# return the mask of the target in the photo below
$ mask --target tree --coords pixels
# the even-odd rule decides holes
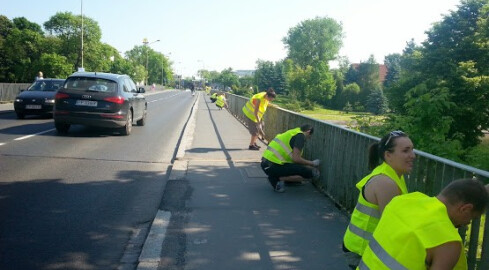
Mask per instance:
[[[232,68],[222,70],[218,78],[218,82],[222,84],[225,90],[228,87],[232,88],[233,86],[237,87],[241,86],[239,84],[238,76],[232,71]]]
[[[44,27],[50,35],[54,35],[62,40],[61,50],[59,53],[67,58],[69,63],[73,64],[73,70],[76,70],[77,67],[81,67],[82,58],[81,53],[81,16],[72,14],[71,12],[59,12],[44,23]],[[96,21],[88,17],[84,17],[83,20],[84,64],[87,70],[97,70],[100,66],[98,51],[100,50],[101,30]],[[85,57],[87,57],[86,62]]]
[[[342,25],[333,19],[326,17],[315,17],[317,18],[304,21],[289,30],[287,36],[283,38],[283,42],[288,50],[288,57],[303,69],[316,62],[326,62],[335,59],[342,45]]]
[[[255,82],[259,90],[262,91],[266,90],[271,87],[274,89],[277,94],[285,94],[285,88],[286,82],[285,75],[283,69],[283,62],[275,62],[258,60],[256,63],[257,65],[254,77],[255,77]]]
[[[64,78],[68,77],[72,72],[72,67],[70,63],[68,63],[66,57],[58,55],[54,53],[52,54],[43,54],[40,58],[36,66],[37,70],[42,70],[45,77]]]
[[[368,95],[366,110],[376,115],[378,115],[386,113],[388,109],[388,102],[381,89],[378,88],[373,90],[369,96]]]
[[[387,88],[399,81],[401,69],[401,54],[392,54],[385,56],[384,60],[384,64],[385,64],[387,69],[387,73],[385,79],[383,83],[384,88]]]

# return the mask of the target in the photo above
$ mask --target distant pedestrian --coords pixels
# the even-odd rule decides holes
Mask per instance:
[[[464,250],[463,241],[457,228],[468,225],[472,219],[478,218],[486,211],[489,200],[488,186],[484,186],[480,181],[472,179],[460,179],[452,182],[447,186],[435,197],[430,197],[420,192],[416,192],[395,197],[387,205],[366,249],[363,254],[361,261],[357,269],[373,269],[378,270],[401,269],[449,269],[464,270],[468,269],[466,256]],[[472,247],[477,248],[477,244]]]
[[[348,264],[353,270],[357,267],[362,255],[370,240],[373,232],[377,225],[384,209],[387,204],[396,196],[409,193],[403,175],[409,173],[412,169],[415,158],[413,143],[405,133],[401,131],[393,131],[383,137],[380,141],[371,145],[369,149],[369,169],[373,171],[356,184],[359,194],[357,204],[351,216],[351,219],[344,236],[343,243],[343,250]]]
[[[277,135],[269,144],[263,155],[261,162],[261,166],[263,170],[267,175],[270,183],[276,192],[285,192],[284,186],[285,182],[301,182],[307,179],[311,179],[319,177],[319,171],[317,168],[321,161],[318,159],[312,161],[302,158],[302,152],[306,142],[312,135],[314,130],[311,125],[306,124]]]
[[[212,103],[216,102],[217,98],[217,94],[219,93],[215,92],[210,96],[210,99]]]
[[[253,95],[245,105],[242,110],[245,116],[246,123],[251,134],[251,138],[248,150],[258,150],[261,148],[255,143],[258,138],[259,132],[262,128],[263,117],[266,111],[268,104],[277,96],[273,88],[269,88],[266,92],[263,92]]]
[[[37,76],[35,77],[35,81],[42,79],[45,79],[43,77],[43,73],[40,71],[39,71]]]

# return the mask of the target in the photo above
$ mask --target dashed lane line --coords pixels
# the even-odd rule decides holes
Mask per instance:
[[[51,129],[47,130],[33,134],[17,138],[14,139],[14,141],[18,141],[26,139],[39,135],[50,132],[56,130],[54,129]]]

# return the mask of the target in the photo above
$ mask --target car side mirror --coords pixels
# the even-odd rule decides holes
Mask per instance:
[[[143,87],[139,87],[138,92],[139,93],[145,93],[145,88]]]

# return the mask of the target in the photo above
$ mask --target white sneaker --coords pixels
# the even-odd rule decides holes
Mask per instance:
[[[274,190],[277,192],[282,193],[285,191],[284,184],[285,186],[284,181],[279,181],[276,185]]]

